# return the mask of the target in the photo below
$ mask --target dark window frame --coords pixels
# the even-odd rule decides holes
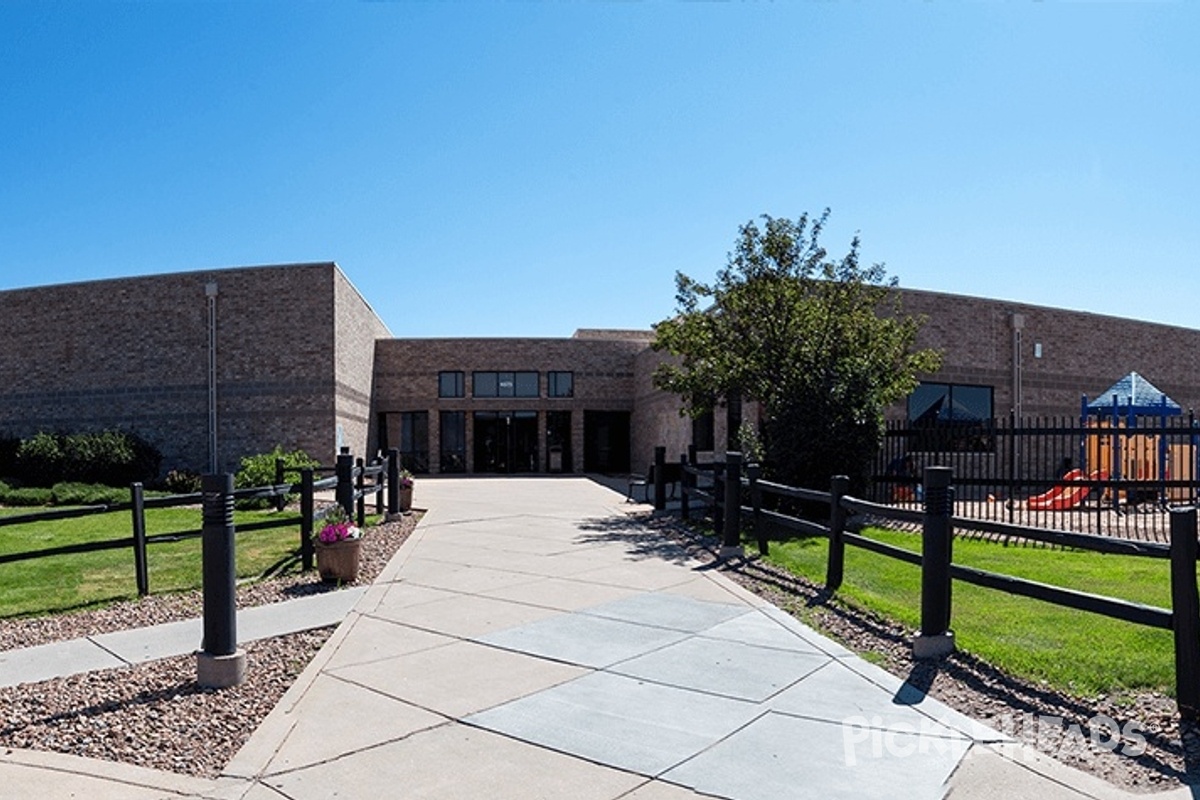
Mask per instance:
[[[446,370],[438,372],[438,398],[461,398],[465,396],[465,375],[463,371],[459,370]],[[454,381],[450,389],[451,394],[446,391],[447,386],[446,381],[448,378]]]
[[[574,371],[559,371],[547,371],[547,397],[552,398],[574,398]],[[562,385],[565,379],[566,384],[565,389]]]
[[[472,372],[472,396],[478,398],[540,398],[540,373],[533,370],[505,370],[501,371],[479,370]],[[533,385],[533,393],[528,391],[531,378]],[[523,385],[523,391],[518,391]],[[490,388],[494,385],[495,389]]]

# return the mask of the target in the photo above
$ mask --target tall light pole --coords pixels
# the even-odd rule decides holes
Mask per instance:
[[[217,362],[216,358],[217,338],[217,306],[218,286],[215,281],[206,284],[208,339],[208,373],[207,377],[209,474],[216,474],[218,470],[217,409]]]

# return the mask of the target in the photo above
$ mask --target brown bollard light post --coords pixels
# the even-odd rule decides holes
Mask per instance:
[[[245,678],[246,653],[237,648],[236,621],[236,580],[233,511],[233,474],[202,475],[203,509],[202,513],[203,635],[202,650],[197,653],[198,684],[207,688],[224,688],[242,684]]]
[[[921,629],[913,642],[913,656],[918,659],[936,659],[955,651],[954,633],[950,630],[951,606],[952,517],[954,500],[951,467],[926,467],[924,474],[924,500],[925,506],[922,541],[922,566]]]

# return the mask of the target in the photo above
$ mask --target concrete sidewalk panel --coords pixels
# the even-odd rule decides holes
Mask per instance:
[[[441,800],[528,800],[532,798],[570,798],[574,800],[613,800],[624,796],[644,780],[637,776],[522,743],[486,731],[450,724],[375,748],[349,754],[335,761],[268,778],[266,782],[291,800],[327,800],[332,797],[361,798],[437,798]]]
[[[755,611],[732,619],[702,631],[699,635],[705,638],[719,639],[768,648],[816,654],[826,655],[807,639],[800,636],[794,631],[780,625],[767,615]]]
[[[349,666],[394,658],[416,652],[446,646],[453,643],[458,639],[417,629],[386,620],[363,616],[357,620],[355,635],[346,639],[331,657],[327,669],[333,670]]]
[[[198,618],[148,627],[96,635],[89,638],[129,663],[141,663],[195,652],[202,648],[203,632],[203,621]]]
[[[792,685],[831,660],[825,655],[759,647],[731,641],[694,637],[612,667],[610,671],[627,676],[751,702],[761,702]]]
[[[523,653],[599,669],[642,655],[686,638],[686,633],[577,613],[561,614],[528,624],[477,637],[479,642]]]
[[[418,731],[435,727],[446,722],[445,718],[371,690],[322,673],[309,687],[296,713],[292,715],[292,726],[267,766],[266,773],[275,773],[323,762],[343,755],[398,739]]]
[[[237,633],[239,641],[249,641],[340,624],[366,592],[366,587],[353,587],[297,598],[292,600],[244,609],[237,612]]]
[[[650,559],[645,559],[640,561],[626,560],[613,565],[611,561],[606,565],[572,575],[575,580],[649,591],[668,589],[689,582],[694,576],[689,568]]]
[[[490,590],[482,593],[489,597],[564,611],[574,611],[633,596],[638,590],[619,587],[575,581],[563,578],[546,578],[534,582]]]
[[[642,593],[624,599],[585,609],[580,612],[589,615],[692,633],[696,633],[751,612],[743,606],[731,604],[721,604],[705,602],[667,593]]]
[[[1066,766],[1033,749],[1018,745],[974,745],[950,778],[946,800],[1005,800],[1016,797],[1027,797],[1042,800],[1130,800],[1135,797],[1151,797],[1160,800],[1173,796],[1179,799],[1195,797],[1188,788],[1175,792],[1144,795],[1126,792],[1098,778]]]
[[[42,800],[54,800],[70,798],[87,798],[91,800],[156,800],[181,797],[203,797],[215,800],[233,799],[242,792],[222,781],[188,776],[131,765],[58,753],[6,748],[0,752],[0,796],[7,798],[38,798]]]
[[[968,738],[960,732],[936,722],[936,712],[944,707],[933,701],[929,705],[930,714],[918,706],[897,702],[893,693],[867,680],[835,659],[767,702],[772,709],[781,713],[856,727],[901,730],[907,728],[925,731],[930,736],[963,739]]]
[[[961,741],[953,746],[923,747],[919,732],[897,730],[875,740],[870,735],[847,737],[839,725],[769,713],[683,765],[667,772],[662,778],[711,794],[743,800],[804,800],[816,798],[939,800],[945,792],[945,783],[970,743]]]
[[[396,609],[382,606],[373,613],[377,617],[453,637],[472,638],[521,625],[555,615],[556,611],[531,605],[515,603],[469,594],[457,594],[447,599],[431,602],[415,607],[404,607]]]
[[[580,668],[478,644],[460,641],[453,644],[385,660],[333,669],[331,674],[397,699],[455,719],[511,701],[582,676],[586,672]]]
[[[536,581],[542,576],[536,574],[508,571],[486,567],[463,565],[454,565],[453,569],[446,570],[434,577],[430,575],[410,577],[410,582],[444,590],[469,594],[478,593],[492,589]],[[422,558],[419,561],[429,564],[447,563]]]
[[[88,639],[79,639],[14,650],[0,651],[0,687],[15,686],[24,683],[36,683],[63,675],[125,666],[127,662]]]
[[[595,673],[562,685],[467,718],[467,722],[532,743],[652,777],[692,757],[743,726],[761,712],[757,705],[604,673]]]

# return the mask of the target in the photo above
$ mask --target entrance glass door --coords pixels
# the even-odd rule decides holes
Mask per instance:
[[[508,473],[537,471],[538,444],[537,415],[536,411],[505,411],[501,412],[474,412],[474,464],[476,472]]]

